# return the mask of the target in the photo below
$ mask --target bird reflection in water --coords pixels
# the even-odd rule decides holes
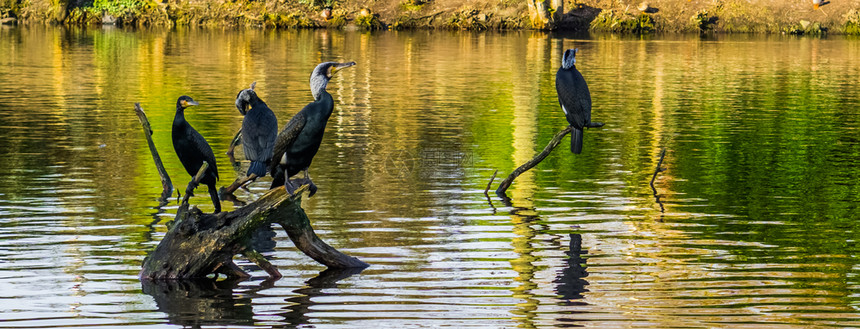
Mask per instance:
[[[584,287],[589,284],[584,278],[588,276],[586,265],[586,259],[581,257],[589,252],[582,249],[582,238],[581,234],[570,233],[570,244],[568,254],[567,266],[561,270],[560,275],[553,281],[557,283],[556,292],[561,300],[565,300],[567,305],[587,305],[582,301],[576,301],[584,298],[583,293],[589,291]]]
[[[143,292],[153,297],[156,303],[158,310],[165,313],[169,323],[191,328],[200,328],[206,326],[251,326],[255,325],[253,305],[253,298],[262,291],[274,287],[275,280],[265,280],[255,287],[248,289],[244,287],[236,292],[242,280],[226,280],[222,281],[204,280],[167,280],[161,281],[141,280]],[[293,327],[309,323],[310,318],[306,315],[315,303],[312,299],[325,295],[324,289],[337,287],[337,282],[361,272],[362,268],[355,269],[327,269],[308,281],[304,287],[294,290],[297,296],[286,299],[289,305],[284,307],[285,312],[281,314],[284,327]]]

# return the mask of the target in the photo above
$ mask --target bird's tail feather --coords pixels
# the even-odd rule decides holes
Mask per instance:
[[[266,175],[267,167],[265,162],[256,161],[252,161],[248,170],[247,171],[247,175],[255,174],[259,177],[263,177]]]
[[[220,199],[218,195],[218,190],[215,185],[214,183],[212,184],[208,184],[208,186],[210,197],[213,203],[214,208],[214,213],[218,213],[222,210],[221,209]]]
[[[571,132],[571,152],[575,154],[580,154],[582,150],[583,138],[583,130],[579,129],[573,128]]]

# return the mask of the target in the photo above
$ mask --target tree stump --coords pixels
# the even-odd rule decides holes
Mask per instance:
[[[233,211],[214,214],[203,213],[195,207],[189,209],[188,203],[183,203],[178,210],[175,221],[163,239],[156,248],[144,261],[140,277],[147,279],[173,279],[202,278],[214,273],[221,273],[231,277],[249,277],[233,261],[233,256],[240,253],[259,266],[271,276],[277,278],[281,276],[277,269],[271,264],[251,246],[251,238],[258,227],[276,223],[283,227],[298,248],[316,261],[331,268],[363,268],[369,265],[355,258],[341,253],[318,238],[311,227],[309,220],[301,206],[300,190],[292,197],[282,188],[276,188],[246,206]]]

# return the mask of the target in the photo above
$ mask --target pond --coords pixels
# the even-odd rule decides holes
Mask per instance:
[[[838,37],[668,35],[644,38],[597,35],[587,36],[530,32],[488,33],[433,31],[371,33],[328,31],[70,29],[28,26],[0,28],[0,245],[0,321],[3,327],[32,328],[99,327],[440,327],[759,327],[860,326],[860,214],[860,40]],[[281,230],[274,238],[276,246],[264,253],[285,277],[274,281],[242,258],[236,261],[254,276],[244,282],[180,282],[145,286],[137,277],[143,258],[159,243],[178,207],[175,199],[160,207],[161,183],[132,105],[139,101],[152,121],[155,143],[176,187],[183,190],[189,178],[173,152],[170,131],[177,97],[187,94],[199,102],[185,117],[213,145],[221,175],[219,186],[229,185],[247,160],[233,167],[225,151],[243,119],[233,104],[237,92],[256,80],[258,93],[276,113],[280,126],[312,99],[307,80],[316,63],[333,60],[359,63],[335,75],[328,88],[337,104],[310,172],[320,190],[302,203],[321,239],[372,266],[362,271],[329,271],[300,253]],[[501,178],[538,153],[567,124],[558,106],[554,81],[564,48],[579,48],[577,66],[589,83],[594,106],[592,117],[607,126],[586,130],[582,155],[570,154],[566,139],[545,161],[518,178],[508,192],[511,204],[483,193],[495,169]],[[223,202],[227,212],[264,194],[269,185],[269,177],[236,192],[237,202]],[[205,211],[213,211],[204,185],[190,202]],[[662,149],[667,152],[653,189],[650,184]]]

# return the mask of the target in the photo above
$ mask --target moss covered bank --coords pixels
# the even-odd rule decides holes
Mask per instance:
[[[83,25],[113,24],[130,26],[171,25],[231,27],[246,26],[266,28],[410,29],[417,28],[484,30],[509,29],[549,29],[582,30],[640,33],[661,32],[690,32],[695,31],[815,34],[833,33],[860,34],[860,0],[831,2],[824,0],[817,6],[810,0],[779,1],[775,0],[593,0],[576,1],[550,0],[537,1],[489,0],[456,1],[452,0],[402,0],[384,1],[362,0],[164,0],[0,0],[0,24],[41,24],[45,23]]]

